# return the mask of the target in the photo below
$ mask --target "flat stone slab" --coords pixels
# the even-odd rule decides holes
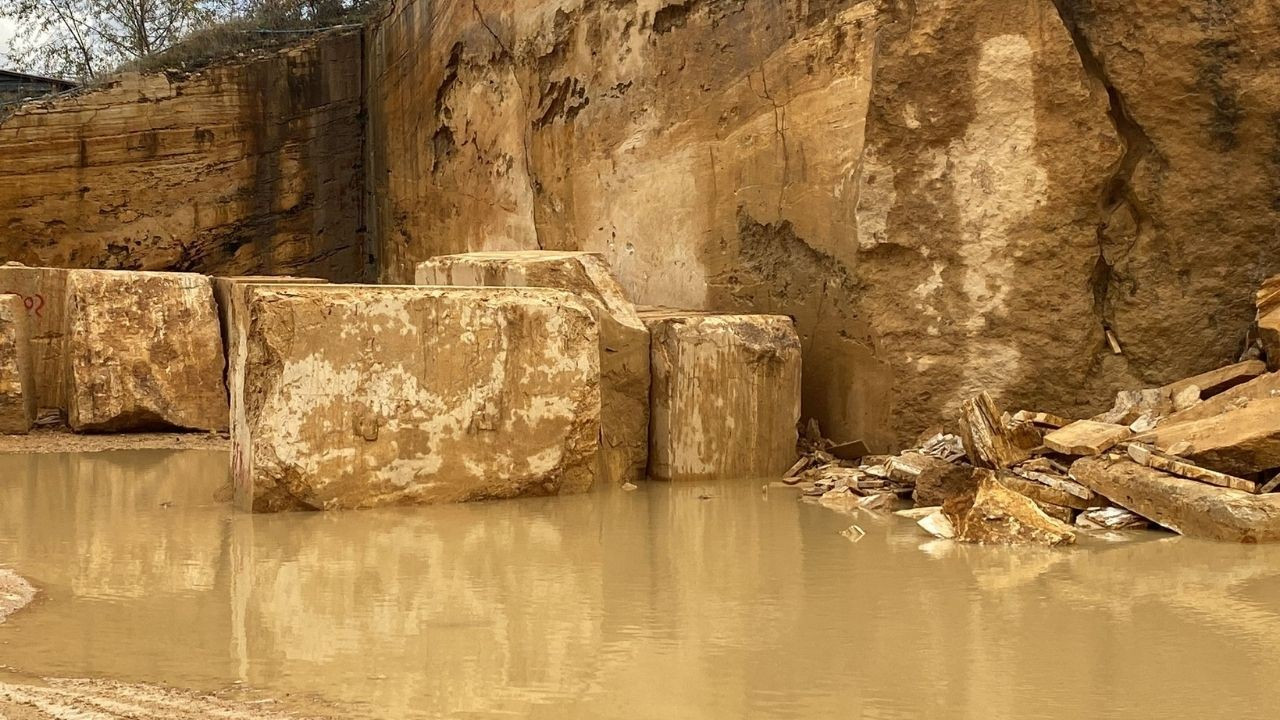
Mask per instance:
[[[1045,435],[1044,444],[1052,451],[1068,455],[1097,455],[1107,450],[1131,436],[1132,432],[1128,427],[1091,420],[1080,420]]]
[[[1280,542],[1280,494],[1256,495],[1237,490],[1213,486],[1140,465],[1127,458],[1090,457],[1079,460],[1071,467],[1072,477],[1117,504],[1185,536],[1216,540],[1247,543]]]
[[[233,360],[232,394],[238,396],[233,424],[233,472],[237,507],[262,512],[455,502],[587,491],[596,479],[600,428],[600,375],[597,325],[590,310],[570,293],[555,290],[319,285],[249,287],[236,329],[240,351]]]
[[[1183,446],[1177,455],[1210,470],[1242,477],[1280,467],[1280,398],[1273,397],[1254,400],[1246,406],[1234,411],[1201,419],[1173,424],[1162,424],[1154,430],[1135,437],[1135,441],[1149,444],[1166,451],[1175,446]]]
[[[1265,280],[1256,295],[1257,319],[1259,335],[1267,361],[1268,367],[1272,370],[1280,370],[1280,274]]]
[[[228,426],[228,408],[223,376],[223,348],[210,278],[196,274],[89,270],[74,270],[67,275],[65,343],[68,423],[73,430],[113,432],[173,428],[193,430],[225,430]]]
[[[615,485],[645,479],[648,455],[650,365],[649,333],[601,254],[586,252],[537,251],[469,253],[436,257],[416,265],[415,278],[418,285],[433,286],[545,287],[571,291],[593,311],[600,328],[603,412],[602,417],[604,470],[607,479]]]
[[[21,296],[14,294],[0,294],[0,434],[27,434],[36,421],[37,406],[31,349],[31,332],[27,309]]]
[[[790,318],[764,315],[719,315],[658,310],[640,312],[651,333],[652,392],[649,476],[663,480],[753,479],[781,477],[795,461],[800,402],[801,346]]]
[[[65,289],[68,270],[62,268],[30,267],[15,263],[0,264],[0,294],[9,293],[20,295],[27,313],[31,330],[31,351],[38,410],[55,410],[65,412],[66,406],[65,385],[65,367],[63,358],[65,310]]]

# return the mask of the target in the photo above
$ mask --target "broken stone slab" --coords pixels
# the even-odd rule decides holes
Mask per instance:
[[[1200,388],[1200,399],[1208,399],[1267,372],[1266,364],[1257,360],[1249,360],[1220,368],[1172,383],[1161,388],[1170,398],[1174,398],[1185,389],[1192,386]]]
[[[1012,490],[1030,498],[1041,505],[1051,505],[1078,510],[1082,510],[1099,504],[1098,502],[1084,499],[1072,493],[1031,480],[1010,472],[999,473],[999,480]]]
[[[943,511],[955,529],[955,539],[969,543],[1014,545],[1019,544],[1034,544],[1057,546],[1075,543],[1076,535],[1070,526],[1049,516],[1031,499],[1002,484],[994,471],[978,469],[974,471],[979,478],[977,490],[974,495],[953,499],[943,506]]]
[[[1255,401],[1236,411],[1199,420],[1163,425],[1151,432],[1134,437],[1134,441],[1164,449],[1182,443],[1187,443],[1187,448],[1179,456],[1202,467],[1230,475],[1242,477],[1280,467],[1280,398],[1267,398]]]
[[[1024,422],[1051,429],[1057,429],[1070,424],[1072,420],[1059,416],[1043,412],[1019,411],[1012,416],[1013,422]]]
[[[976,489],[973,468],[967,465],[959,465],[933,456],[916,453],[903,453],[902,462],[909,463],[918,468],[919,472],[915,478],[913,498],[917,505],[927,506],[940,505],[954,497],[971,493]]]
[[[1049,433],[1044,436],[1044,445],[1056,453],[1079,456],[1100,454],[1126,439],[1133,433],[1128,427],[1089,420],[1081,420]]]
[[[954,539],[956,536],[956,530],[950,518],[939,508],[933,512],[917,520],[917,525],[933,536],[942,539]]]
[[[662,480],[778,477],[795,461],[799,413],[801,369],[800,343],[790,317],[759,315],[714,315],[661,310],[641,312],[641,318],[652,333],[652,400],[650,440],[650,476]]]
[[[992,469],[1004,468],[1026,459],[1040,445],[1041,437],[1030,423],[1005,423],[1001,412],[988,393],[983,392],[962,403],[960,423],[961,439],[967,455],[974,466]]]
[[[1280,274],[1269,278],[1263,282],[1256,297],[1258,335],[1269,370],[1280,370]]]
[[[27,434],[35,423],[37,415],[36,391],[31,350],[31,328],[23,298],[15,294],[0,294],[0,434]]]
[[[16,263],[0,264],[0,294],[10,293],[20,296],[28,317],[31,336],[31,356],[38,412],[62,415],[66,410],[64,353],[65,289],[68,270],[63,268],[30,267]]]
[[[64,342],[68,423],[73,430],[85,432],[112,432],[173,428],[191,430],[219,431],[228,429],[227,396],[223,377],[224,363],[218,319],[209,277],[186,273],[74,270],[67,275]]]
[[[1125,390],[1118,392],[1112,410],[1090,419],[1099,422],[1129,426],[1143,416],[1154,418],[1166,416],[1172,411],[1172,397],[1167,390],[1158,387],[1138,390]]]
[[[1131,459],[1139,464],[1168,472],[1176,475],[1221,487],[1230,488],[1256,494],[1260,491],[1257,483],[1199,467],[1174,455],[1164,453],[1154,447],[1135,442],[1126,445],[1127,453]]]
[[[455,502],[585,492],[595,483],[599,458],[600,384],[598,328],[591,311],[571,293],[543,288],[466,288],[298,285],[248,288],[236,328],[239,352],[233,360],[233,394],[241,395],[233,422],[233,472],[237,507],[261,512]]]
[[[1257,400],[1280,397],[1280,373],[1266,373],[1223,392],[1208,400],[1204,400],[1189,408],[1172,414],[1164,419],[1163,424],[1170,425],[1177,423],[1203,419],[1240,409]]]
[[[1091,508],[1081,513],[1077,516],[1075,524],[1080,527],[1098,530],[1138,530],[1150,528],[1151,523],[1146,518],[1123,508],[1111,506]]]
[[[645,479],[649,448],[650,339],[648,331],[601,253],[557,251],[511,251],[507,252],[479,252],[435,257],[418,264],[415,273],[416,285],[432,286],[545,287],[569,291],[577,295],[594,313],[600,329],[601,368],[603,376],[603,457],[607,479],[616,484]]]
[[[1105,503],[1104,499],[1088,488],[1072,480],[1064,474],[1059,474],[1067,470],[1054,467],[1052,462],[1044,458],[1035,459],[1011,468],[1011,472],[1025,479],[1033,481],[1073,496],[1079,500],[1091,504],[1085,507],[1099,506]],[[1060,503],[1074,507],[1074,503]]]
[[[1113,502],[1171,530],[1190,537],[1247,543],[1280,542],[1280,495],[1257,495],[1201,483],[1137,464],[1127,457],[1119,458],[1091,457],[1078,460],[1072,467],[1072,476]]]

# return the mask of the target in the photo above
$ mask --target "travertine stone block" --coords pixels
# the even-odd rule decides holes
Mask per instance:
[[[0,294],[0,434],[24,434],[30,431],[36,417],[36,397],[31,352],[31,330],[23,298],[15,294]]]

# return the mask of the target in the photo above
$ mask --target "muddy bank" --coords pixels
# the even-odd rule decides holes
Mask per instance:
[[[25,435],[0,435],[0,454],[94,452],[133,450],[230,450],[230,441],[228,435],[217,433],[161,433],[107,434],[75,434],[63,429],[38,428]]]
[[[137,720],[192,720],[216,717],[226,720],[274,720],[337,717],[310,700],[294,698],[276,699],[257,697],[249,691],[233,690],[215,693],[202,693],[150,685],[127,684],[103,680],[58,678],[32,679],[13,676],[0,676],[0,717],[9,720],[110,720],[118,718]]]

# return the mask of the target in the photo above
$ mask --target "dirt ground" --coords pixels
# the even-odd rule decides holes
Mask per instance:
[[[0,720],[191,720],[213,718],[228,720],[297,720],[303,718],[334,718],[333,709],[307,698],[289,697],[277,699],[263,697],[251,691],[235,689],[216,693],[203,693],[149,685],[129,684],[103,680],[56,678],[27,678],[16,674],[0,673]]]
[[[38,428],[26,435],[0,435],[0,453],[47,453],[166,449],[181,450],[229,450],[231,445],[228,435],[213,433],[141,433],[119,434],[75,434],[64,428]]]

